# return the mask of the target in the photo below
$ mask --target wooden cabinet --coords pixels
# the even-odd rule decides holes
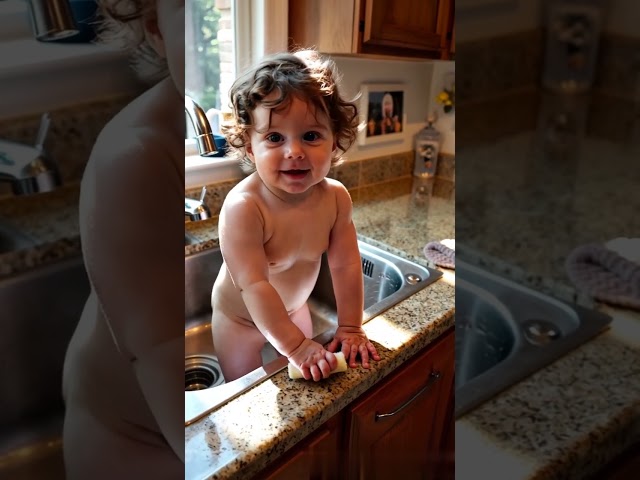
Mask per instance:
[[[445,59],[450,58],[454,15],[454,0],[289,0],[289,43],[291,47],[297,46],[308,47],[314,46],[324,53],[337,54],[366,54],[388,56]]]
[[[626,480],[638,477],[638,472],[640,472],[640,442],[637,442],[624,452],[620,454],[598,472],[599,473],[592,478],[597,478],[603,480]]]
[[[349,431],[347,454],[350,478],[383,479],[395,478],[400,474],[403,479],[419,479],[434,478],[441,468],[443,454],[443,435],[450,407],[454,367],[454,333],[449,333],[407,363],[402,369],[373,390],[349,409],[346,420]]]
[[[339,468],[338,456],[340,449],[340,441],[343,422],[342,413],[338,413],[276,462],[256,476],[253,480],[333,480],[342,476]]]
[[[452,474],[453,438],[449,436],[453,421],[454,399],[454,332],[450,329],[446,334],[425,348],[378,385],[368,391],[352,404],[323,425],[255,478],[271,480],[333,479],[337,478],[360,479],[386,479],[399,477],[405,479],[450,478],[445,474]]]

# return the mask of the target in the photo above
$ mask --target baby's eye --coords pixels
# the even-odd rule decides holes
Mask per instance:
[[[266,139],[270,142],[276,143],[280,142],[283,138],[281,134],[277,133],[271,133],[266,136]]]
[[[321,137],[320,133],[313,131],[309,131],[311,132],[307,132],[303,135],[303,139],[306,141],[314,141],[320,139]]]

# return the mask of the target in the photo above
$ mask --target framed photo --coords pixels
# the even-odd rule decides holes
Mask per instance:
[[[405,101],[405,88],[403,84],[385,84],[367,83],[360,86],[361,98],[360,110],[361,118],[365,123],[364,128],[359,132],[358,145],[368,145],[404,139],[406,127],[406,116],[404,107]]]

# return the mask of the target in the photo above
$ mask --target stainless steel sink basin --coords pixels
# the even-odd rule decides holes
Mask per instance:
[[[210,303],[211,289],[222,263],[222,257],[219,249],[210,249],[185,258],[185,424],[188,425],[286,367],[287,359],[281,356],[267,343],[263,349],[262,355],[264,366],[232,382],[225,383],[219,369],[213,345],[210,324],[211,307]],[[424,288],[442,276],[441,272],[426,268],[363,242],[359,241],[362,263],[365,298],[364,322],[368,321],[414,293]],[[328,264],[324,256],[317,283],[309,301],[315,340],[323,344],[331,340],[337,325],[336,307]]]
[[[184,241],[184,245],[186,246],[195,244],[199,242],[199,240],[194,236],[190,234],[185,232]]]
[[[455,332],[456,338],[455,397],[456,401],[455,416],[460,417],[501,391],[559,358],[601,332],[612,319],[608,316],[557,300],[467,264],[457,259],[456,264],[456,313]]]
[[[8,252],[33,247],[36,243],[35,239],[14,227],[5,223],[0,223],[0,254]]]
[[[0,336],[0,384],[4,387],[0,398],[0,478],[64,478],[61,437],[64,408],[61,391],[63,362],[68,343],[75,329],[90,290],[88,279],[81,258],[77,257],[34,269],[8,278],[0,279],[0,296],[2,332]]]

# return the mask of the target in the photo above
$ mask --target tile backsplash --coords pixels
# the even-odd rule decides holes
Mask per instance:
[[[521,91],[539,87],[541,83],[541,75],[545,59],[545,29],[539,28],[528,31],[460,43],[457,46],[457,60],[465,67],[458,72],[456,80],[456,107],[479,101],[504,96],[516,91]],[[640,38],[626,36],[604,31],[600,37],[597,63],[593,89],[607,94],[621,96],[638,95],[640,76]]]
[[[374,200],[378,198],[387,198],[391,195],[399,195],[411,193],[414,152],[408,151],[402,153],[345,162],[332,168],[329,173],[329,177],[337,179],[347,187],[354,203]],[[444,154],[439,157],[433,192],[434,196],[453,199],[455,194],[455,156]],[[207,191],[205,201],[214,216],[219,214],[223,201],[228,193],[240,180],[230,180],[207,185]],[[190,198],[200,198],[201,187],[186,189],[185,195]]]
[[[544,42],[546,31],[541,27],[529,31],[461,43],[457,44],[457,60],[465,66],[459,69],[456,80],[457,141],[461,147],[469,147],[484,141],[540,128],[539,122],[546,113],[544,96],[551,95],[541,88],[541,76],[544,65]],[[587,105],[586,118],[586,134],[616,141],[630,141],[639,128],[640,80],[640,38],[603,32],[600,39],[598,57],[593,86],[590,91],[583,94],[565,95],[567,101],[555,101],[558,111],[565,103],[569,109],[565,113],[575,116],[584,113],[571,111],[571,104]]]

